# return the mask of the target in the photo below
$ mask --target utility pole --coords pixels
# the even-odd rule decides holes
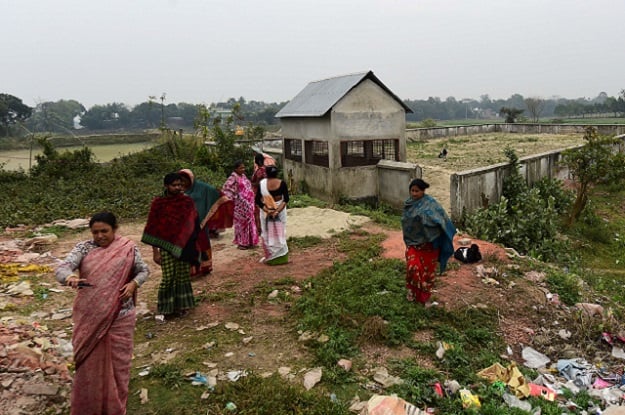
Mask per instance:
[[[164,102],[166,97],[166,93],[164,92],[163,92],[160,98],[161,102],[161,120],[160,127],[162,130],[165,129],[165,125],[164,108]]]

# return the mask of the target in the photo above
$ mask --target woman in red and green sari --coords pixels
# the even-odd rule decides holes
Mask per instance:
[[[453,224],[443,208],[433,197],[425,194],[429,184],[420,179],[413,179],[409,185],[410,197],[405,201],[403,214],[401,219],[403,238],[406,245],[406,251],[407,271],[406,276],[407,300],[427,304],[431,297],[437,266],[440,266],[440,273],[444,272],[448,260],[453,253],[453,240],[456,230]]]
[[[134,242],[124,237],[116,235],[117,219],[112,213],[104,212],[92,216],[89,225],[94,240],[78,243],[55,270],[56,279],[61,283],[78,290],[73,307],[73,330],[72,341],[76,371],[73,380],[71,399],[71,415],[96,414],[126,414],[134,331],[136,319],[135,309],[136,291],[146,280],[149,271]]]
[[[164,195],[156,198],[152,201],[148,218],[141,241],[153,246],[153,261],[162,267],[162,278],[158,292],[158,313],[167,316],[177,314],[182,315],[195,306],[190,277],[190,265],[199,266],[200,252],[206,251],[209,246],[208,238],[205,232],[200,232],[200,220],[193,200],[183,193],[182,179],[178,173],[170,173],[164,177]]]

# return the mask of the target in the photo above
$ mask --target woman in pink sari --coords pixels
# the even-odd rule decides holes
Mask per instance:
[[[255,247],[259,241],[254,217],[255,195],[251,182],[247,178],[245,174],[245,165],[240,159],[234,163],[234,170],[222,187],[223,193],[234,202],[234,243],[241,249],[249,249]]]
[[[55,270],[57,281],[78,290],[73,307],[73,331],[72,342],[76,369],[71,396],[71,415],[94,415],[98,414],[125,415],[133,349],[133,339],[136,316],[135,311],[136,291],[147,278],[149,271],[134,242],[124,237],[116,235],[117,221],[113,213],[103,212],[92,216],[89,225],[94,240],[78,243]]]

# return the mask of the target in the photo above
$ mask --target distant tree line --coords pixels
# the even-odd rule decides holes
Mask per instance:
[[[500,115],[506,117],[511,111],[521,118],[521,113],[527,116],[528,121],[538,122],[539,118],[567,118],[576,117],[580,118],[599,117],[625,117],[625,90],[621,90],[615,98],[602,91],[596,98],[581,98],[571,99],[555,97],[546,99],[538,97],[524,97],[519,94],[514,94],[507,99],[492,99],[487,95],[482,95],[479,100],[470,98],[458,100],[452,96],[442,100],[437,97],[430,97],[426,100],[406,100],[403,102],[415,112],[406,116],[407,121],[418,122],[429,119],[436,120],[452,120],[495,119]]]
[[[7,94],[0,93],[0,135],[19,135],[28,132],[42,132],[63,133],[82,128],[92,131],[137,130],[163,127],[193,129],[202,111],[207,108],[215,118],[227,113],[237,105],[242,123],[264,126],[277,124],[276,114],[287,102],[269,103],[259,101],[247,101],[242,97],[208,105],[187,103],[167,103],[165,93],[160,97],[151,97],[146,101],[131,108],[123,103],[110,103],[87,108],[76,100],[42,101],[32,108],[24,104],[20,98]],[[451,97],[442,100],[438,97],[430,97],[426,100],[403,100],[414,112],[406,115],[407,122],[421,122],[425,120],[487,120],[500,119],[505,122],[524,121],[538,122],[542,118],[625,117],[625,88],[615,97],[602,92],[594,98],[583,98],[571,99],[555,97],[546,99],[538,97],[525,97],[516,93],[505,99],[492,99],[486,94],[477,99],[470,98],[458,99]],[[10,130],[14,124],[21,124],[24,128]]]

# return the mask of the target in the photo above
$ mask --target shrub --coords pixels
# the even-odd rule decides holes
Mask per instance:
[[[520,174],[518,160],[513,150],[505,149],[506,154],[511,162],[512,170],[503,183],[503,195],[500,201],[487,207],[465,215],[463,219],[463,226],[466,231],[479,238],[494,241],[515,249],[520,252],[546,261],[555,260],[564,260],[562,252],[572,252],[568,248],[569,243],[558,236],[562,224],[561,215],[567,211],[571,199],[569,193],[563,190],[558,182],[545,180],[540,182],[534,188],[529,188]]]
[[[423,120],[418,124],[419,129],[420,128],[432,128],[437,126],[437,125],[436,121],[430,118],[427,119]]]

